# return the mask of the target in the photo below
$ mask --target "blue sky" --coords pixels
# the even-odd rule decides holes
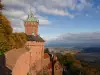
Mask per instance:
[[[40,30],[41,34],[43,32],[46,37],[48,34],[44,32],[46,31],[44,29],[46,28],[47,29],[49,34],[54,36],[58,36],[63,34],[66,33],[73,33],[88,32],[99,32],[100,30],[100,6],[99,8],[100,4],[100,1],[98,0],[99,1],[95,0],[95,1],[92,0],[91,2],[92,6],[90,8],[86,8],[86,10],[84,7],[84,9],[80,11],[81,10],[73,10],[68,12],[80,14],[81,15],[78,15],[73,18],[71,18],[67,16],[59,16],[47,15],[52,22],[52,25],[51,23],[49,27],[49,25],[44,27],[40,26]]]
[[[30,5],[31,5],[32,10],[34,14],[40,21],[39,29],[39,33],[44,39],[49,40],[56,38],[59,38],[60,36],[64,36],[64,34],[71,34],[69,35],[75,34],[79,36],[80,32],[82,34],[86,33],[86,36],[88,32],[88,35],[93,33],[93,36],[95,35],[94,32],[96,32],[100,33],[100,0],[3,0],[3,4],[5,5],[6,10],[4,10],[4,13],[9,19],[12,23],[12,26],[15,32],[20,32],[24,31],[24,29],[23,20],[27,18],[27,14],[29,13]],[[92,37],[94,38],[98,37],[96,36],[96,37]],[[95,34],[97,35],[99,34]]]

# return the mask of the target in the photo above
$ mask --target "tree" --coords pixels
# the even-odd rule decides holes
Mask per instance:
[[[56,55],[58,60],[60,63],[61,64],[65,63],[64,62],[64,56],[60,53],[55,53],[55,55]]]
[[[67,53],[64,55],[65,65],[69,65],[69,66],[73,64],[71,63],[74,63],[76,59],[75,58],[72,54],[68,53]]]
[[[8,43],[4,35],[5,34],[0,33],[0,55],[3,55],[4,53],[4,52],[8,51]]]
[[[14,35],[12,34],[8,37],[9,47],[10,50],[15,48],[16,42],[14,39]]]
[[[50,53],[48,48],[45,48],[44,51],[44,53],[48,53],[49,54]]]
[[[80,61],[76,60],[72,65],[70,68],[70,71],[71,75],[79,75],[80,73],[81,71],[82,73],[82,68],[83,68]]]
[[[2,5],[1,0],[0,1],[0,54],[4,54],[3,53],[14,48],[18,48],[23,47],[27,40],[26,34],[24,33],[12,33],[13,29],[11,26],[11,24],[9,20],[8,20],[6,16],[5,17],[1,11],[4,7],[4,5]]]
[[[0,41],[0,56],[4,54],[4,52],[8,51],[8,46],[7,41]]]
[[[14,40],[11,40],[15,42],[15,44],[14,48],[20,48],[24,46],[27,40],[26,34],[24,33],[12,33],[12,39]]]
[[[9,50],[9,44],[8,40],[10,39],[8,39],[10,34],[12,33],[12,27],[10,25],[10,21],[1,13],[3,12],[0,12],[0,54],[2,54],[7,51]],[[0,2],[0,11],[2,10],[4,6],[1,4],[1,0]]]
[[[21,39],[23,42],[24,44],[27,40],[27,37],[25,33],[24,32],[20,32],[22,33],[19,33],[19,35]]]
[[[1,26],[0,27],[2,28],[5,35],[6,36],[11,34],[13,30],[10,24],[10,22],[2,13],[0,16],[0,25],[3,25]]]
[[[13,33],[12,36],[13,34],[13,38],[16,43],[15,44],[15,48],[18,48],[22,47],[23,43],[21,39],[21,38],[18,33]]]

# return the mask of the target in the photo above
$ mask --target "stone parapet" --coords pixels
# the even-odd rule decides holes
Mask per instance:
[[[33,41],[29,41],[24,45],[29,46],[44,46],[44,42],[39,42]]]

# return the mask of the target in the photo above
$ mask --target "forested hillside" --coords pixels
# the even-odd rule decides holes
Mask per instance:
[[[58,58],[58,59],[63,66],[63,75],[100,75],[100,69],[99,68],[95,66],[95,67],[89,63],[80,61],[81,60],[77,60],[75,56],[69,53],[67,53],[64,55],[63,55],[60,53],[56,53],[56,55]]]
[[[18,48],[23,47],[25,43],[27,38],[25,33],[24,32],[18,33],[13,33],[13,28],[11,27],[11,23],[3,13],[2,10],[7,10],[3,7],[5,6],[1,4],[1,1],[0,3],[0,55],[4,54],[4,52],[8,51],[14,48]]]

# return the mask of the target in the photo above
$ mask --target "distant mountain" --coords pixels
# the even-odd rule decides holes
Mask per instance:
[[[91,47],[87,48],[83,48],[82,52],[85,53],[100,53],[100,47]]]
[[[74,43],[62,42],[50,42],[47,44],[45,44],[45,47],[71,47],[76,49],[80,49],[92,47],[100,47],[100,43],[95,43],[97,42],[93,43]]]

